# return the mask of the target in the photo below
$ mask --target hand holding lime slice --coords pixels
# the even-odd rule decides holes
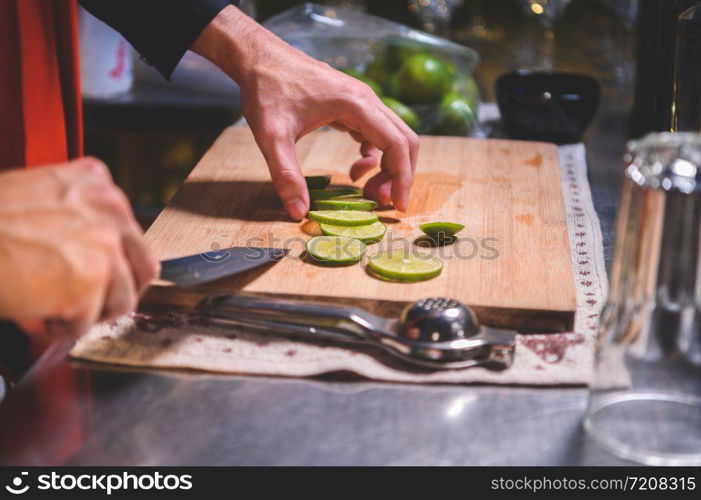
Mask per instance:
[[[358,239],[359,240],[365,243],[370,243],[380,241],[385,235],[387,229],[384,223],[378,221],[371,224],[360,226],[340,226],[328,224],[320,224],[320,229],[325,235],[334,236],[340,236]]]
[[[325,189],[330,183],[331,179],[331,175],[321,175],[317,176],[305,176],[305,179],[308,189]]]
[[[307,250],[310,256],[316,261],[331,265],[347,264],[357,262],[362,258],[366,250],[365,244],[358,239],[333,236],[319,236],[309,240],[306,245]]]
[[[347,188],[316,189],[310,189],[309,193],[311,200],[324,200],[336,198],[343,196],[348,196],[350,195],[358,197],[358,196],[362,196],[362,189],[355,187],[349,187]]]
[[[371,224],[378,221],[378,216],[374,213],[366,211],[342,210],[319,210],[308,212],[308,218],[317,222],[341,226],[361,226]]]
[[[432,222],[420,225],[419,229],[432,238],[437,239],[448,239],[454,237],[458,232],[462,230],[465,226],[461,224],[449,222]]]
[[[416,282],[431,279],[439,275],[443,268],[443,262],[437,258],[402,249],[389,249],[375,254],[368,259],[368,268],[372,275],[384,280],[402,282]]]
[[[326,200],[316,200],[312,201],[312,208],[315,210],[374,210],[378,205],[377,203],[371,200],[360,198],[342,197],[344,198],[338,198]]]

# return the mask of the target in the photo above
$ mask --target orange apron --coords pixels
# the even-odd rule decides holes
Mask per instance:
[[[0,0],[0,168],[27,167],[64,161],[81,155],[83,148],[78,49],[77,0]]]
[[[0,0],[0,168],[29,167],[60,162],[82,155],[83,148],[78,49],[77,0]],[[10,393],[2,415],[13,423],[12,427],[0,426],[0,448],[19,453],[16,465],[31,463],[20,453],[42,436],[52,436],[51,453],[43,459],[47,465],[63,464],[80,448],[89,428],[90,394],[82,394],[87,400],[84,408],[78,404],[79,375],[64,362],[56,368],[51,377],[40,379],[29,393],[33,404],[12,403],[15,394]],[[32,351],[36,354],[43,348],[34,344]],[[59,435],[48,431],[57,428],[63,429]],[[32,425],[22,426],[22,420]]]

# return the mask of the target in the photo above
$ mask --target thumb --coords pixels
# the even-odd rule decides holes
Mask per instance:
[[[309,196],[306,182],[299,168],[296,157],[294,140],[290,138],[278,138],[280,139],[261,141],[265,145],[261,148],[268,164],[273,184],[285,207],[290,216],[295,219],[301,219],[307,214],[309,207]]]

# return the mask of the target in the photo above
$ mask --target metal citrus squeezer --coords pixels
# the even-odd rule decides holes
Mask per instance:
[[[241,295],[225,295],[205,299],[199,306],[200,313],[214,323],[239,326],[280,335],[292,335],[312,340],[323,340],[344,344],[374,346],[415,367],[432,370],[456,369],[479,366],[495,369],[510,367],[514,356],[516,332],[481,326],[470,308],[452,299],[440,298],[423,299],[408,306],[399,319],[380,317],[362,309],[293,300],[281,300]]]

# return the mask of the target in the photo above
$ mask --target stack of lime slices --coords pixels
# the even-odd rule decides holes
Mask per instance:
[[[376,202],[362,198],[362,191],[355,187],[330,187],[331,176],[314,176],[306,178],[313,210],[308,213],[308,218],[318,223],[324,236],[317,236],[308,241],[306,246],[308,255],[314,262],[329,266],[350,264],[358,262],[364,257],[367,244],[379,242],[384,238],[387,228],[372,211],[378,207]],[[410,283],[431,279],[439,275],[443,268],[443,263],[440,259],[411,250],[399,250],[390,248],[376,253],[368,259],[367,270],[369,274],[380,279],[397,282]],[[448,222],[435,222],[421,225],[420,229],[433,238],[451,238],[465,226]]]
[[[387,228],[372,211],[379,207],[376,202],[362,197],[362,189],[352,186],[330,187],[331,176],[320,176],[305,177],[309,190],[312,210],[308,214],[309,219],[318,223],[324,236],[315,237],[307,243],[307,253],[315,262],[327,265],[341,265],[359,261],[365,255],[365,245],[381,241],[386,232]]]

